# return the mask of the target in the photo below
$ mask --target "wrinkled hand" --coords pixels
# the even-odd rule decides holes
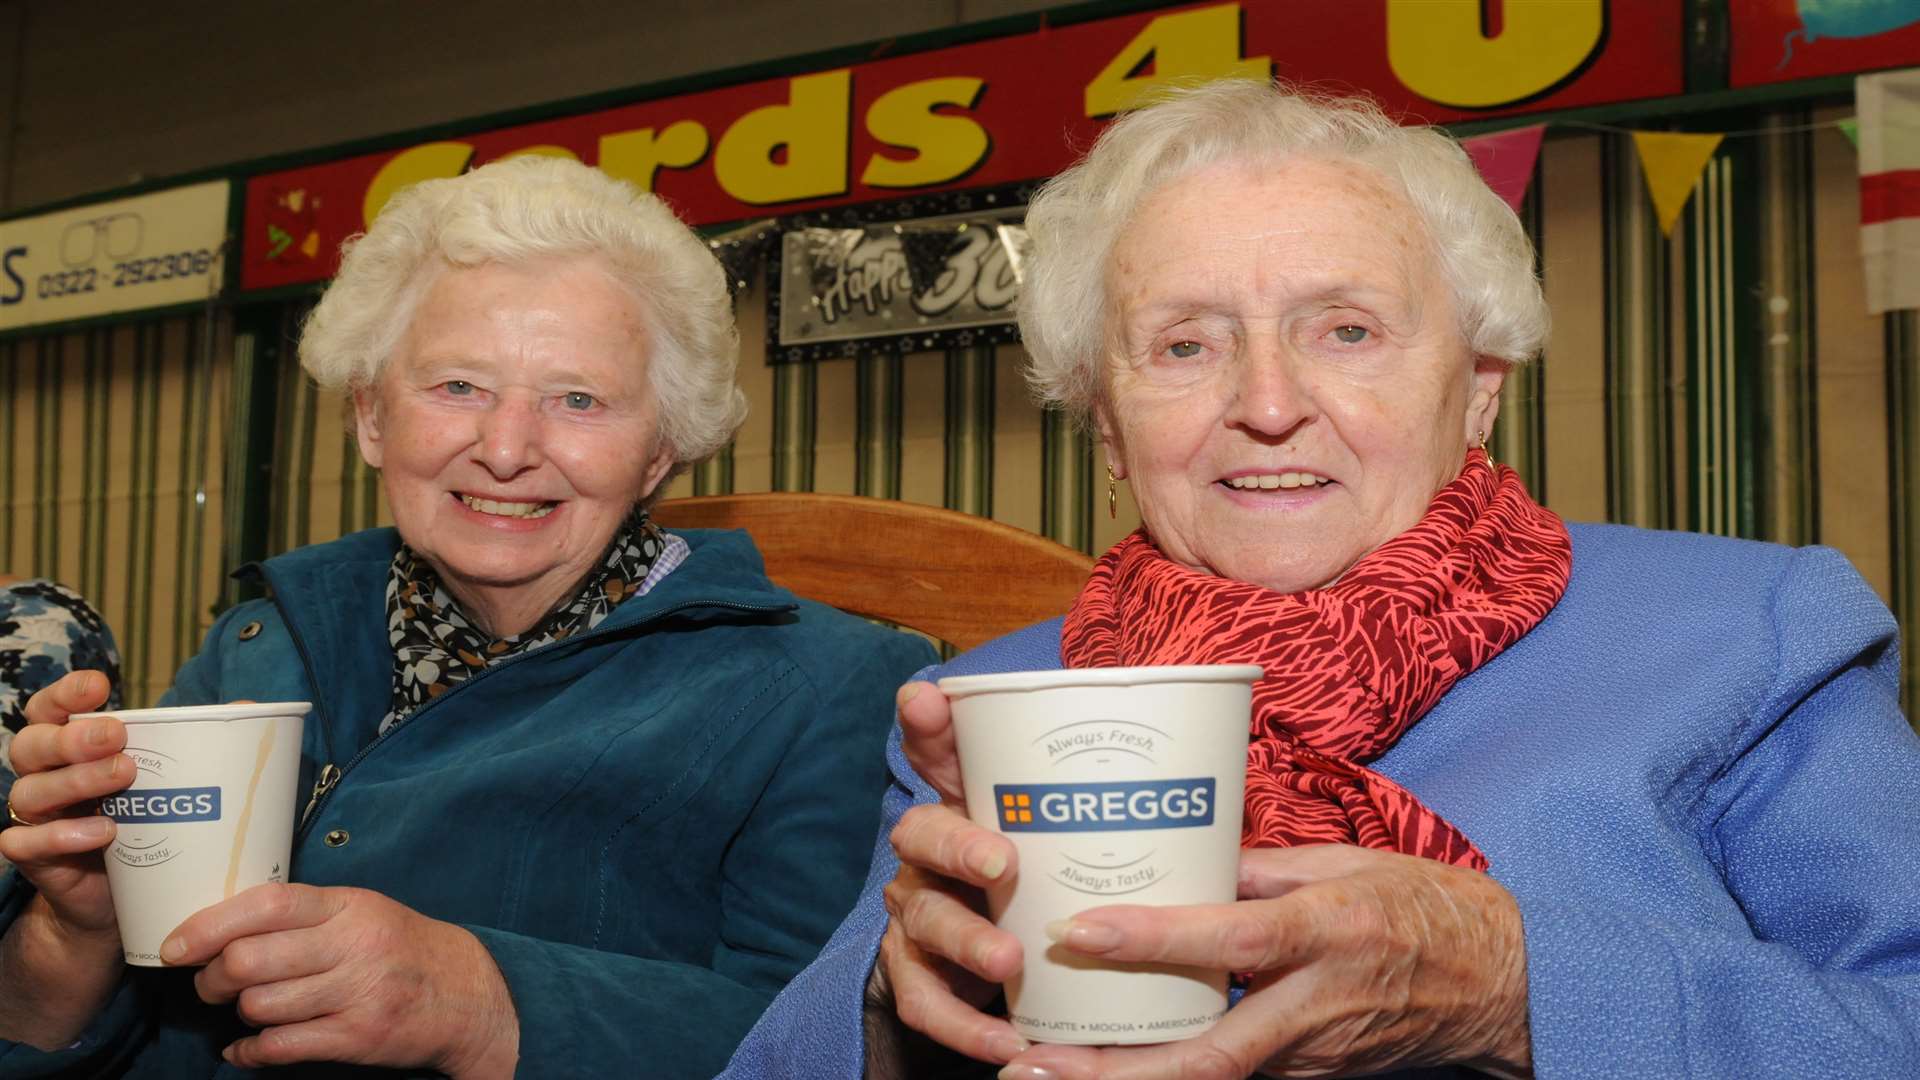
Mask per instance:
[[[1247,851],[1242,857],[1239,903],[1183,907],[1109,906],[1082,912],[1059,930],[1060,943],[1079,952],[1119,961],[1157,961],[1256,973],[1247,996],[1207,1033],[1179,1042],[1143,1047],[1037,1046],[1017,1059],[1003,1077],[1136,1080],[1166,1077],[1237,1080],[1259,1070],[1282,1078],[1369,1074],[1400,1067],[1461,1063],[1507,1077],[1531,1075],[1524,948],[1519,911],[1510,894],[1484,874],[1423,859],[1341,845]]]
[[[10,753],[17,776],[9,800],[16,814],[35,825],[9,827],[0,833],[0,851],[36,889],[36,899],[23,916],[46,921],[49,928],[100,961],[117,965],[122,954],[102,854],[115,835],[114,822],[96,812],[96,800],[129,787],[137,774],[133,760],[121,753],[126,744],[126,727],[117,719],[106,716],[69,724],[69,716],[99,709],[110,694],[110,681],[99,671],[75,671],[32,695],[24,709],[28,724],[14,739]]]
[[[1014,879],[1015,849],[1003,836],[971,824],[966,814],[947,698],[931,683],[909,683],[897,696],[905,753],[917,772],[941,794],[941,804],[915,807],[903,815],[890,837],[902,868],[884,892],[890,920],[868,992],[869,1000],[893,1007],[902,1023],[939,1043],[974,1058],[1003,1064],[1029,1047],[1005,1019],[987,1016],[979,1009],[995,996],[999,984],[1019,971],[1022,957],[1019,941],[983,916],[985,886]]]
[[[171,966],[206,965],[195,977],[197,992],[208,1003],[236,1002],[240,1019],[263,1030],[226,1048],[223,1058],[247,1069],[315,1060],[438,1070],[456,1078],[512,1075],[518,1048],[518,1021],[503,978],[487,949],[468,930],[424,916],[383,895],[363,889],[270,883],[250,889],[190,916],[161,946],[162,959]]]

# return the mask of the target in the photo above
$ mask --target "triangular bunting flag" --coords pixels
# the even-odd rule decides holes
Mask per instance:
[[[896,226],[910,284],[916,298],[932,293],[939,277],[946,272],[949,257],[961,238],[954,222],[930,225]]]
[[[1855,94],[1859,125],[1861,237],[1867,306],[1871,314],[1920,308],[1920,70],[1909,69],[1857,77]]]
[[[708,246],[726,272],[728,292],[737,298],[765,270],[766,259],[780,239],[780,229],[775,219],[764,219],[708,238]]]
[[[1529,187],[1544,132],[1545,125],[1531,126],[1465,139],[1462,144],[1487,185],[1517,212]]]
[[[1854,146],[1857,151],[1859,144],[1859,122],[1857,118],[1849,118],[1838,121],[1836,125],[1838,129]]]
[[[1662,234],[1669,236],[1708,162],[1724,137],[1720,134],[1705,134],[1635,131],[1633,135],[1650,195],[1655,205]]]

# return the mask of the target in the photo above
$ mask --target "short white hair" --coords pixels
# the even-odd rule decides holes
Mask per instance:
[[[660,438],[680,467],[706,459],[731,440],[746,415],[746,400],[736,384],[739,342],[724,271],[709,249],[659,198],[576,161],[546,156],[525,156],[491,163],[459,177],[423,181],[396,194],[366,232],[344,242],[341,269],[305,322],[298,350],[302,366],[323,389],[352,392],[375,385],[404,337],[418,305],[441,270],[576,256],[598,259],[638,301],[651,347],[648,369],[658,408]]]
[[[1364,165],[1400,189],[1423,223],[1454,295],[1462,336],[1473,354],[1519,364],[1536,357],[1545,342],[1550,319],[1536,272],[1533,247],[1513,210],[1485,184],[1467,155],[1452,138],[1432,128],[1398,126],[1369,99],[1308,94],[1275,82],[1225,80],[1176,90],[1108,126],[1084,158],[1043,185],[1031,202],[1025,221],[1032,245],[1019,305],[1019,324],[1030,359],[1027,375],[1036,395],[1084,424],[1098,398],[1110,311],[1105,276],[1111,249],[1141,203],[1168,183],[1220,164],[1268,165],[1297,157]]]

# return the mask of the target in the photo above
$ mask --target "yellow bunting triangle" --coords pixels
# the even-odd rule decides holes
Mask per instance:
[[[1669,235],[1705,167],[1724,137],[1720,134],[1703,134],[1635,131],[1633,135],[1648,188],[1655,206],[1663,235]]]

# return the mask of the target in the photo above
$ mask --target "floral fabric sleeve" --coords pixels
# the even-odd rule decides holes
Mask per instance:
[[[0,764],[9,763],[6,753],[13,734],[25,725],[24,706],[32,694],[70,671],[88,669],[106,672],[113,687],[107,708],[120,707],[120,658],[111,632],[100,615],[78,592],[44,579],[29,579],[0,587]]]

